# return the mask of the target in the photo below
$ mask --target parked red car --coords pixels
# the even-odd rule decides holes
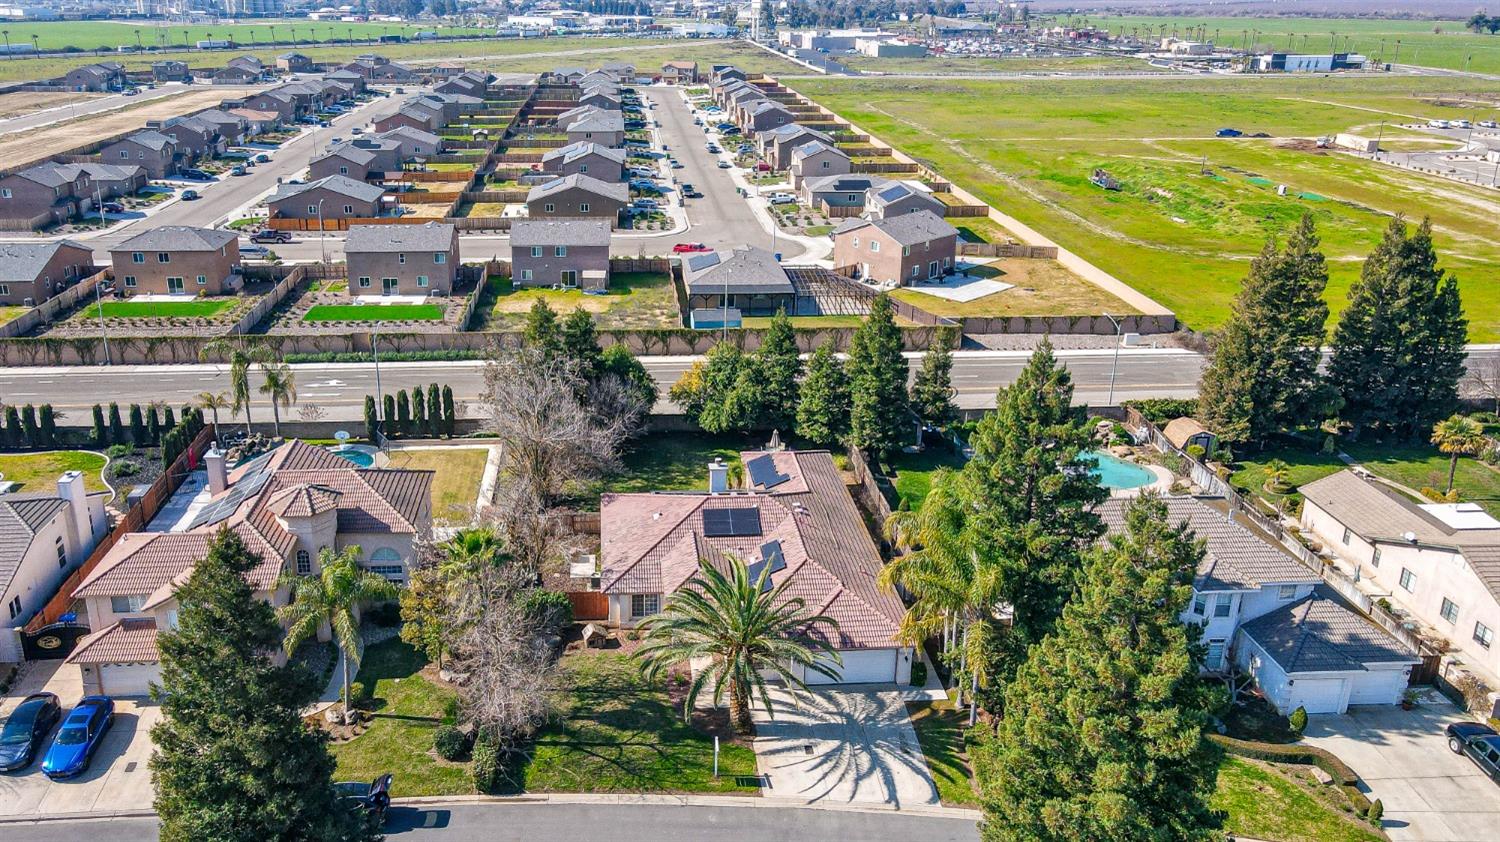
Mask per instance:
[[[771,171],[771,166],[767,163],[761,162],[756,165],[756,170],[760,172],[767,172]]]
[[[677,254],[705,252],[712,250],[702,243],[679,243],[673,246],[673,252]]]

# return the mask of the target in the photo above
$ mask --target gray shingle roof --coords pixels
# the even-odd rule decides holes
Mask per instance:
[[[902,246],[910,246],[957,234],[957,229],[930,211],[923,210],[875,220],[854,219],[841,224],[834,233],[844,233],[869,226],[881,231]]]
[[[727,252],[712,252],[687,255],[683,261],[685,284],[690,294],[722,294],[727,286],[729,294],[791,294],[794,290],[784,268],[770,251],[755,247],[746,247]]]
[[[169,145],[176,145],[176,140],[155,130],[143,130],[129,135],[125,139],[154,150],[160,151]]]
[[[579,141],[566,146],[549,150],[541,159],[545,162],[558,159],[569,162],[590,154],[603,156],[618,163],[624,163],[626,156],[625,150],[607,148],[597,143],[586,141]]]
[[[896,182],[877,189],[872,189],[869,201],[872,205],[883,206],[913,196],[919,196],[934,203],[941,204],[927,191],[919,190],[903,182]]]
[[[299,185],[283,184],[267,199],[267,203],[274,203],[298,196],[317,189],[326,189],[333,193],[364,201],[377,201],[385,192],[382,187],[353,179],[340,175],[334,175]]]
[[[448,223],[429,222],[419,225],[358,225],[350,226],[345,242],[345,253],[369,253],[419,251],[446,251],[453,245],[455,226]]]
[[[536,246],[608,246],[611,241],[611,228],[608,220],[595,219],[516,220],[509,230],[512,248]]]
[[[572,174],[533,187],[528,193],[527,203],[569,189],[578,188],[624,203],[629,201],[629,193],[627,185],[616,183],[609,183],[585,174]]]
[[[1256,589],[1268,584],[1317,583],[1320,577],[1279,548],[1264,540],[1239,523],[1230,521],[1225,515],[1197,497],[1162,497],[1168,509],[1169,524],[1185,523],[1197,538],[1206,542],[1206,553],[1194,580],[1194,588],[1202,592]],[[1124,529],[1125,515],[1130,500],[1112,497],[1095,509],[1110,532],[1118,532]]]
[[[77,173],[69,172],[65,166],[51,161],[47,161],[28,168],[17,173],[15,175],[48,187],[57,187],[71,185]]]
[[[814,193],[826,192],[845,193],[862,193],[873,187],[878,189],[890,183],[890,179],[874,175],[844,174],[823,176],[808,179],[805,183],[808,190]]]
[[[0,243],[0,282],[15,283],[28,283],[36,281],[43,268],[62,246],[69,246],[89,251],[88,247],[71,240],[33,243]]]
[[[111,252],[126,251],[216,251],[237,240],[235,232],[188,226],[160,226],[137,235],[115,246]]]
[[[34,538],[36,531],[48,522],[61,510],[67,507],[68,502],[54,495],[32,494],[8,494],[0,498],[0,593],[4,593],[9,587]]]
[[[1326,588],[1319,586],[1314,593],[1303,599],[1260,616],[1240,626],[1240,630],[1258,645],[1288,674],[1336,671],[1364,671],[1369,663],[1418,663],[1419,659],[1394,637],[1342,603]]]
[[[592,132],[621,132],[625,130],[623,116],[617,112],[597,110],[593,113],[587,114],[570,124],[567,128],[568,133],[587,131]]]
[[[792,162],[823,152],[832,152],[841,157],[848,159],[850,155],[836,147],[822,141],[814,140],[799,145],[792,150]]]

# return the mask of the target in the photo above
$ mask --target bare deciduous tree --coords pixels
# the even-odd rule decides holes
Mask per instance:
[[[315,403],[303,403],[298,408],[298,416],[300,420],[309,422],[321,420],[326,416],[326,411],[319,405]]]
[[[1482,359],[1469,359],[1467,372],[1461,384],[1461,395],[1480,397],[1493,402],[1493,411],[1500,414],[1500,358],[1491,357]]]

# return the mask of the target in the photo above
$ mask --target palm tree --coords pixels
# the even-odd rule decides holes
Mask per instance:
[[[1460,455],[1476,455],[1482,451],[1487,442],[1482,426],[1471,418],[1456,414],[1435,425],[1430,441],[1443,453],[1450,457],[1450,466],[1445,493],[1452,494],[1455,479],[1456,469]]]
[[[232,344],[226,340],[220,339],[206,344],[200,351],[200,358],[207,359],[218,357],[227,357],[229,362],[231,409],[236,413],[244,410],[247,436],[251,431],[251,421],[250,404],[251,396],[249,375],[252,364],[259,362],[263,364],[271,359],[271,353],[265,348],[246,349],[244,346]]]
[[[336,553],[330,548],[321,549],[318,559],[320,569],[317,575],[299,576],[290,571],[283,573],[281,584],[290,589],[292,601],[277,610],[278,619],[288,628],[283,648],[289,655],[305,641],[314,638],[325,624],[330,628],[340,653],[342,692],[345,716],[349,710],[350,662],[357,668],[360,660],[358,621],[354,612],[364,603],[396,599],[398,589],[383,577],[360,567],[357,560],[360,551],[357,546],[349,546]]]
[[[1282,459],[1271,459],[1266,464],[1264,469],[1266,478],[1263,483],[1263,489],[1278,494],[1283,494],[1289,492],[1290,466]]]
[[[808,634],[810,628],[821,625],[836,631],[838,622],[807,607],[803,600],[785,595],[790,579],[773,589],[765,588],[771,568],[766,564],[757,580],[751,580],[744,562],[731,556],[728,574],[700,560],[700,573],[670,597],[661,612],[641,623],[646,635],[637,655],[642,659],[646,678],[653,682],[663,671],[683,662],[707,661],[689,686],[682,712],[688,720],[702,690],[711,686],[715,705],[721,703],[727,689],[733,727],[743,735],[752,729],[750,706],[752,694],[758,695],[768,714],[774,716],[764,674],[772,674],[796,690],[806,692],[806,683],[793,670],[795,664],[836,681],[842,662],[825,633]]]
[[[274,435],[280,438],[279,421],[279,408],[289,408],[297,401],[294,373],[290,366],[282,362],[264,363],[262,369],[264,381],[259,388],[260,392],[269,396],[272,402]]]
[[[209,391],[205,391],[198,394],[194,400],[197,407],[204,410],[209,410],[212,414],[212,423],[215,441],[220,441],[219,424],[218,414],[220,409],[231,409],[231,403],[226,393],[216,393]]]

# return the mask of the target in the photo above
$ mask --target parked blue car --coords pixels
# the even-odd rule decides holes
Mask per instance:
[[[114,716],[114,701],[106,696],[89,696],[82,699],[64,721],[42,762],[42,772],[52,779],[68,778],[83,773],[113,722]]]

